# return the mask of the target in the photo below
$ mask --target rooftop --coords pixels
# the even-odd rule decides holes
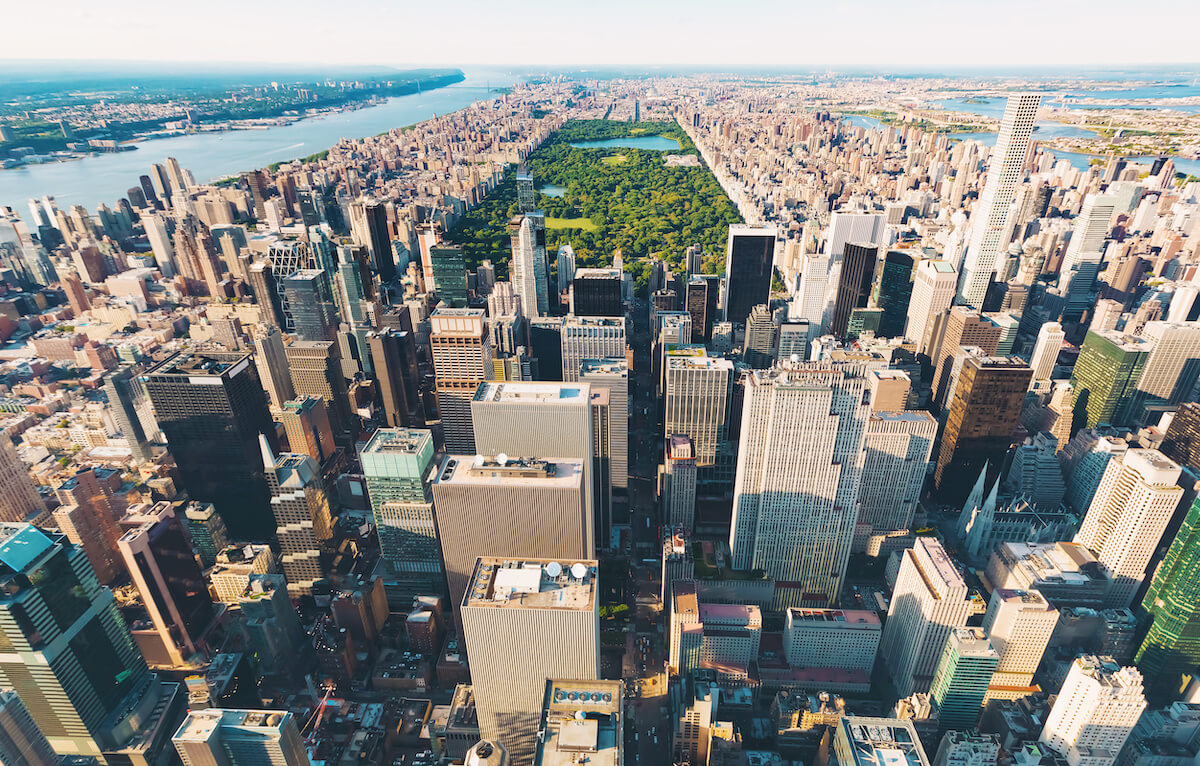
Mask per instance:
[[[190,712],[174,735],[173,740],[200,742],[207,742],[216,730],[233,728],[252,729],[269,729],[278,730],[291,715],[290,712],[277,710],[247,710],[212,708]]]
[[[587,394],[590,389],[589,384],[516,381],[498,382],[484,381],[479,385],[473,400],[479,402],[542,404],[551,404],[558,403],[569,406],[587,405],[588,399]]]
[[[585,375],[590,374],[614,374],[612,375],[628,374],[628,362],[624,359],[583,359],[580,364],[581,366],[581,374]]]
[[[582,465],[581,461],[558,458],[512,457],[502,454],[494,457],[479,455],[471,456],[455,455],[447,456],[441,467],[437,481],[440,484],[496,484],[502,482],[508,485],[549,488],[562,487],[579,487],[582,480]]]
[[[576,610],[594,610],[597,561],[560,562],[549,559],[509,559],[494,557],[482,557],[477,562],[464,599],[464,607],[561,609]]]
[[[844,716],[839,723],[839,740],[843,735],[850,746],[856,766],[928,766],[928,762],[911,722],[906,720],[852,716]]]
[[[172,356],[147,372],[146,376],[169,375],[194,377],[203,376],[220,376],[228,372],[235,374],[249,363],[250,355],[241,353],[220,353],[193,351],[185,351]]]
[[[808,609],[792,608],[788,610],[789,622],[830,623],[837,623],[845,627],[878,627],[881,623],[879,617],[875,612],[867,610]]]
[[[431,432],[427,430],[398,428],[380,428],[373,434],[361,452],[366,453],[397,452],[408,454],[414,454],[421,450],[423,443],[432,439]]]
[[[951,630],[950,639],[957,655],[961,657],[986,658],[999,658],[987,636],[986,632],[979,628],[955,628]]]
[[[623,695],[621,681],[581,680],[548,680],[543,706],[542,730],[546,737],[539,743],[535,763],[541,766],[577,766],[583,762],[593,766],[618,766],[621,762],[622,737],[621,708]]]

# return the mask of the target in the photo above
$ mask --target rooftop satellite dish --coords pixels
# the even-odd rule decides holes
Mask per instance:
[[[586,715],[584,711],[580,710],[575,713],[575,720],[586,720]]]
[[[548,577],[555,578],[559,577],[562,573],[562,567],[560,563],[556,562],[551,562],[546,565],[545,570]]]
[[[571,566],[571,575],[576,579],[583,579],[587,573],[588,569],[587,566],[582,563],[576,563]]]
[[[506,465],[508,461],[508,457],[506,453],[499,453],[496,457],[497,462],[502,466]]]

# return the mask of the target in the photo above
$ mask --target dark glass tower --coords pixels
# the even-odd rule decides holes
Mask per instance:
[[[865,308],[869,299],[874,276],[878,250],[875,245],[847,243],[844,248],[831,325],[831,334],[840,339],[846,337],[847,329],[852,311],[858,308]]]
[[[1149,630],[1135,657],[1135,661],[1146,678],[1158,678],[1164,686],[1177,684],[1183,674],[1200,663],[1200,500],[1196,500],[1191,507],[1162,564],[1157,570],[1142,604],[1152,620]]]
[[[912,294],[914,262],[912,257],[900,251],[889,251],[883,259],[876,304],[882,311],[877,335],[889,338],[898,337],[904,334],[908,308]]]
[[[277,450],[275,430],[255,365],[248,354],[189,352],[178,353],[141,376],[191,499],[213,503],[235,540],[264,539],[273,535],[274,527],[257,435],[265,434]]]
[[[754,306],[768,303],[772,279],[776,232],[773,227],[762,227],[735,225],[729,228],[725,274],[726,278],[726,299],[725,320],[736,323],[744,323]]]

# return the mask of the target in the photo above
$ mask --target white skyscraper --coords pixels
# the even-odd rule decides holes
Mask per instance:
[[[1074,541],[1091,549],[1113,577],[1113,584],[1108,596],[1108,606],[1116,608],[1128,607],[1146,574],[1146,568],[1183,494],[1183,489],[1177,485],[1181,472],[1180,466],[1157,450],[1130,449],[1120,458],[1115,457],[1110,460]]]
[[[1058,287],[1059,293],[1067,295],[1067,303],[1063,314],[1077,318],[1089,307],[1097,276],[1101,269],[1106,239],[1115,209],[1116,199],[1109,195],[1088,194],[1085,199],[1080,213],[1076,220],[1074,230],[1061,266]]]
[[[871,407],[864,402],[867,383],[860,364],[786,363],[771,370],[755,371],[746,380],[735,484],[730,542],[735,569],[761,568],[778,581],[792,584],[776,591],[777,606],[825,606],[837,602],[853,540],[863,459],[862,438]]]
[[[585,359],[580,364],[580,381],[591,384],[592,390],[606,389],[610,392],[608,412],[608,427],[610,450],[609,468],[613,488],[628,489],[628,429],[630,421],[629,414],[629,370],[625,357],[611,359]],[[602,547],[607,545],[607,541],[599,541]]]
[[[1190,394],[1197,381],[1197,373],[1200,369],[1200,322],[1176,322],[1150,321],[1143,328],[1141,336],[1155,342],[1137,383],[1135,397],[1139,404],[1131,409],[1136,414],[1142,406],[1157,404],[1177,404],[1185,400]]]
[[[881,642],[881,658],[886,664],[900,696],[904,697],[916,692],[928,692],[938,662],[951,629],[965,626],[971,611],[966,585],[956,567],[938,541],[934,538],[920,537],[913,548],[904,551]]]
[[[1032,680],[1058,621],[1059,613],[1038,591],[995,588],[982,626],[1000,658],[992,679],[987,699],[1016,699],[1034,691]]]
[[[1112,658],[1083,655],[1075,660],[1052,708],[1039,739],[1064,755],[1071,766],[1112,766],[1147,705],[1143,692],[1142,676],[1135,668],[1119,666]]]
[[[1040,381],[1046,381],[1050,380],[1055,365],[1065,337],[1062,325],[1056,322],[1048,322],[1040,328],[1030,362],[1033,372],[1032,385]]]
[[[708,357],[702,346],[686,346],[677,348],[667,354],[664,393],[665,404],[664,435],[667,439],[676,434],[687,436],[692,441],[697,467],[713,466],[728,437],[729,396],[733,378],[733,364],[727,359]]]
[[[826,296],[829,281],[830,259],[827,255],[811,253],[805,255],[797,291],[793,295],[789,308],[789,318],[806,320],[819,328],[825,312]]]
[[[549,306],[544,237],[544,221],[539,214],[530,213],[517,216],[509,224],[512,254],[511,265],[512,271],[511,280],[521,300],[522,313],[527,319],[547,315]],[[539,246],[539,229],[541,229],[543,241]]]
[[[985,187],[971,217],[971,237],[964,262],[958,293],[959,302],[976,307],[981,307],[1000,252],[1008,236],[1010,207],[1021,179],[1041,98],[1040,94],[1018,94],[1009,97],[997,140],[992,152]]]
[[[951,263],[941,260],[923,260],[918,265],[915,273],[912,294],[908,308],[905,338],[921,346],[936,316],[949,309],[953,301],[957,284],[957,273]]]
[[[691,441],[686,435],[674,434],[668,438],[666,460],[663,476],[663,504],[666,523],[672,528],[681,528],[690,531],[694,528],[694,520],[696,496],[697,469],[694,449]]]
[[[864,460],[859,497],[858,521],[868,523],[876,530],[909,529],[920,496],[937,431],[937,421],[926,411],[877,411],[870,414],[863,437]]]

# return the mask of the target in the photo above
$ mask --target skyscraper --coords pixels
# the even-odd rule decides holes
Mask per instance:
[[[503,456],[445,456],[440,462],[432,487],[447,581],[457,623],[461,629],[461,606],[476,560],[481,554],[503,559],[546,559],[571,562],[593,556],[591,522],[586,510],[586,497],[591,488],[584,483],[583,464],[578,460],[507,455]],[[486,535],[480,535],[481,527],[488,529]]]
[[[192,501],[182,506],[184,520],[192,545],[201,561],[201,565],[207,569],[215,563],[218,553],[228,545],[229,541],[227,528],[212,504]]]
[[[1148,677],[1157,681],[1153,686],[1167,686],[1178,684],[1183,674],[1188,673],[1200,662],[1200,577],[1195,576],[1200,569],[1200,500],[1196,500],[1190,508],[1162,563],[1155,573],[1142,605],[1153,620],[1135,658],[1138,666]]]
[[[604,389],[609,390],[608,427],[610,452],[608,464],[612,487],[623,490],[628,488],[628,430],[630,421],[629,404],[629,371],[627,361],[622,357],[613,359],[585,359],[581,361],[579,381],[590,384],[593,391]]]
[[[777,230],[770,226],[735,225],[729,226],[725,267],[725,301],[723,320],[735,323],[744,323],[752,308],[769,301],[772,280]]]
[[[529,765],[533,759],[546,680],[560,678],[595,680],[599,677],[599,650],[597,561],[560,562],[546,559],[508,560],[485,556],[478,560],[470,577],[462,607],[463,632],[469,657],[481,739],[499,741],[507,750],[514,764]]]
[[[587,542],[587,550],[592,551],[603,544],[598,536],[597,508],[605,494],[602,484],[610,477],[598,475],[594,450],[595,444],[591,405],[591,383],[489,382],[480,385],[471,403],[471,413],[474,426],[474,442],[479,454],[494,456],[504,454],[514,457],[552,457],[578,460],[582,463],[585,486],[592,488],[585,496],[586,512],[593,523],[593,534]],[[544,428],[547,422],[555,423],[553,429]]]
[[[20,458],[10,438],[5,435],[0,441],[0,522],[19,522],[27,520],[30,516],[45,512],[46,507],[31,478],[28,469]]]
[[[691,337],[680,342],[687,343],[706,343],[711,340],[713,324],[719,320],[718,314],[719,298],[719,277],[694,275],[686,284],[683,307],[691,316]]]
[[[511,264],[511,280],[521,300],[522,314],[529,319],[546,315],[549,311],[548,278],[546,267],[544,218],[539,214],[532,212],[515,216],[508,224],[512,253]]]
[[[445,450],[457,454],[473,454],[476,450],[471,419],[471,400],[480,383],[492,377],[493,349],[482,309],[450,309],[438,308],[430,317],[431,339],[437,399],[444,431]]]
[[[971,217],[971,235],[964,262],[958,290],[958,302],[981,308],[1001,250],[1006,246],[1010,228],[1009,211],[1021,179],[1041,98],[1040,94],[1017,94],[1009,97],[996,143],[992,150],[986,182],[981,196]]]
[[[847,243],[844,248],[839,275],[839,280],[834,293],[834,300],[831,318],[828,329],[836,338],[845,338],[848,323],[852,309],[866,307],[870,297],[878,254],[878,248],[870,244]]]
[[[998,466],[1010,446],[1032,372],[1023,362],[1013,357],[971,357],[964,362],[949,408],[949,412],[943,433],[934,478],[938,490],[949,503],[966,496],[972,482],[986,464]]]
[[[921,261],[917,266],[913,282],[912,293],[907,309],[907,316],[904,333],[906,339],[917,344],[918,349],[927,349],[926,337],[936,318],[951,307],[957,284],[957,274],[953,265],[947,261],[927,259]]]
[[[1071,378],[1073,390],[1076,428],[1091,428],[1103,423],[1118,425],[1128,424],[1132,416],[1131,407],[1135,399],[1136,387],[1153,346],[1152,341],[1114,331],[1089,331],[1081,348]]]
[[[1036,590],[1014,590],[997,587],[993,592],[982,626],[999,658],[988,694],[988,699],[1016,699],[1034,691],[1032,680],[1058,622],[1059,612]]]
[[[466,266],[462,245],[439,245],[430,248],[429,253],[434,282],[433,288],[439,298],[452,308],[466,308],[469,298],[467,285]]]
[[[1110,195],[1088,194],[1085,198],[1060,268],[1058,291],[1066,297],[1063,315],[1064,319],[1078,320],[1091,305],[1097,276],[1100,271],[1109,224],[1114,214],[1116,198]]]
[[[14,690],[0,690],[0,762],[10,766],[59,766],[60,760]]]
[[[271,325],[254,337],[255,361],[263,387],[269,395],[271,404],[276,407],[281,407],[296,396],[289,372],[285,348],[279,328]]]
[[[828,606],[838,600],[853,539],[863,461],[862,438],[870,410],[865,400],[866,381],[859,366],[851,364],[786,364],[767,371],[755,371],[746,378],[734,493],[730,543],[734,568],[746,570],[760,568],[777,580],[776,601],[780,606]]]
[[[336,332],[337,322],[328,276],[322,269],[301,269],[284,278],[282,282],[292,316],[294,331],[304,341],[324,341],[333,340]]]
[[[324,466],[336,451],[332,429],[329,418],[327,406],[322,398],[315,396],[303,396],[284,403],[275,415],[284,428],[290,452],[306,455],[314,459],[319,466]]]
[[[399,330],[385,329],[371,332],[367,336],[380,398],[383,403],[386,424],[390,427],[424,427],[426,422],[420,387],[420,377],[413,333]]]
[[[119,539],[117,545],[125,565],[153,624],[153,630],[135,633],[135,638],[143,655],[151,664],[183,668],[193,665],[194,656],[204,651],[207,635],[218,613],[209,594],[206,581],[194,554],[182,520],[177,516],[175,507],[165,502],[137,510],[132,508],[125,520],[125,524],[137,524]]]
[[[672,528],[680,528],[690,531],[694,529],[696,496],[697,472],[695,453],[691,440],[685,435],[672,433],[667,440],[667,451],[663,476],[663,516],[667,525]]]
[[[382,556],[388,563],[392,576],[386,580],[389,602],[407,608],[415,595],[440,594],[443,590],[443,566],[433,509],[432,483],[435,467],[432,435],[428,430],[384,428],[376,431],[363,449],[360,455],[367,491],[378,532]]]
[[[623,317],[622,285],[623,273],[616,269],[594,268],[580,268],[575,271],[571,287],[571,296],[570,313],[577,316]]]
[[[285,348],[294,389],[298,396],[313,396],[322,399],[325,403],[335,439],[348,441],[358,430],[357,419],[351,410],[346,380],[341,367],[341,357],[336,343],[329,341],[296,341]]]
[[[912,256],[903,251],[889,250],[882,260],[876,303],[883,311],[878,332],[878,336],[891,338],[904,336],[906,320],[913,290],[914,268],[915,263]]]
[[[1178,408],[1168,427],[1160,449],[1165,455],[1195,472],[1200,472],[1200,403],[1183,403]]]
[[[1062,325],[1056,322],[1049,322],[1042,325],[1038,333],[1037,339],[1031,357],[1030,366],[1033,371],[1032,380],[1035,385],[1039,381],[1050,381],[1065,337]]]
[[[711,468],[717,464],[719,455],[724,454],[729,437],[729,404],[733,379],[733,363],[726,359],[709,356],[702,345],[667,347],[664,372],[664,436],[679,434],[687,436],[692,442],[697,466],[712,474]]]
[[[881,656],[901,697],[928,690],[937,664],[951,629],[964,626],[971,612],[966,585],[957,569],[939,542],[933,538],[919,537],[913,548],[904,551],[883,634],[880,642]]]
[[[1152,342],[1153,346],[1137,381],[1129,413],[1135,424],[1155,422],[1155,412],[1189,399],[1200,375],[1200,322],[1173,322],[1151,321],[1143,328],[1141,335]]]
[[[264,434],[274,443],[275,431],[268,411],[266,397],[249,355],[185,351],[174,355],[141,376],[191,499],[213,503],[235,539],[264,539],[275,526],[268,509],[268,494],[258,442],[258,434]]]
[[[859,500],[858,523],[870,523],[875,530],[909,529],[919,500],[937,431],[937,422],[929,413],[922,411],[880,411],[873,406],[865,427],[862,441],[864,454]]]
[[[1109,657],[1083,655],[1075,659],[1049,714],[1039,740],[1053,747],[1064,755],[1070,766],[1112,766],[1146,706],[1141,673],[1131,667],[1121,667]]]
[[[1108,605],[1115,608],[1129,607],[1146,574],[1146,569],[1183,494],[1183,489],[1177,485],[1181,472],[1181,467],[1156,450],[1130,449],[1121,457],[1110,460],[1074,541],[1091,549],[1111,574],[1113,583],[1108,595]]]
[[[310,760],[293,714],[288,711],[209,708],[190,712],[171,739],[184,766],[259,766],[264,763],[273,766],[310,766]]]
[[[945,644],[930,687],[930,697],[937,706],[939,729],[965,730],[975,728],[999,657],[984,631],[978,628],[959,627],[951,630]]]
[[[260,440],[271,498],[271,508],[276,522],[282,572],[286,576],[288,593],[295,597],[311,595],[313,584],[326,575],[321,558],[326,554],[325,545],[333,536],[330,506],[317,460],[308,454],[288,453],[274,454],[265,438]]]
[[[962,356],[964,347],[974,347],[989,355],[1006,355],[997,353],[1002,335],[1002,329],[987,316],[964,306],[955,306],[948,312],[942,329],[940,342],[936,352],[929,354],[934,365],[933,396],[938,410],[944,410],[954,395],[954,374],[956,357]]]
[[[118,611],[112,593],[98,583],[82,551],[59,535],[42,531],[27,524],[0,524],[0,581],[4,589],[0,601],[0,637],[12,650],[0,656],[0,687],[14,688],[58,755],[99,755],[112,744],[111,735],[146,712],[142,702],[153,704],[163,690],[151,676]],[[28,615],[45,615],[36,625]],[[105,722],[111,716],[118,718],[115,722]]]
[[[580,367],[584,359],[620,359],[626,356],[626,327],[624,318],[568,316],[562,325],[561,336],[562,380],[569,382],[580,381]]]

